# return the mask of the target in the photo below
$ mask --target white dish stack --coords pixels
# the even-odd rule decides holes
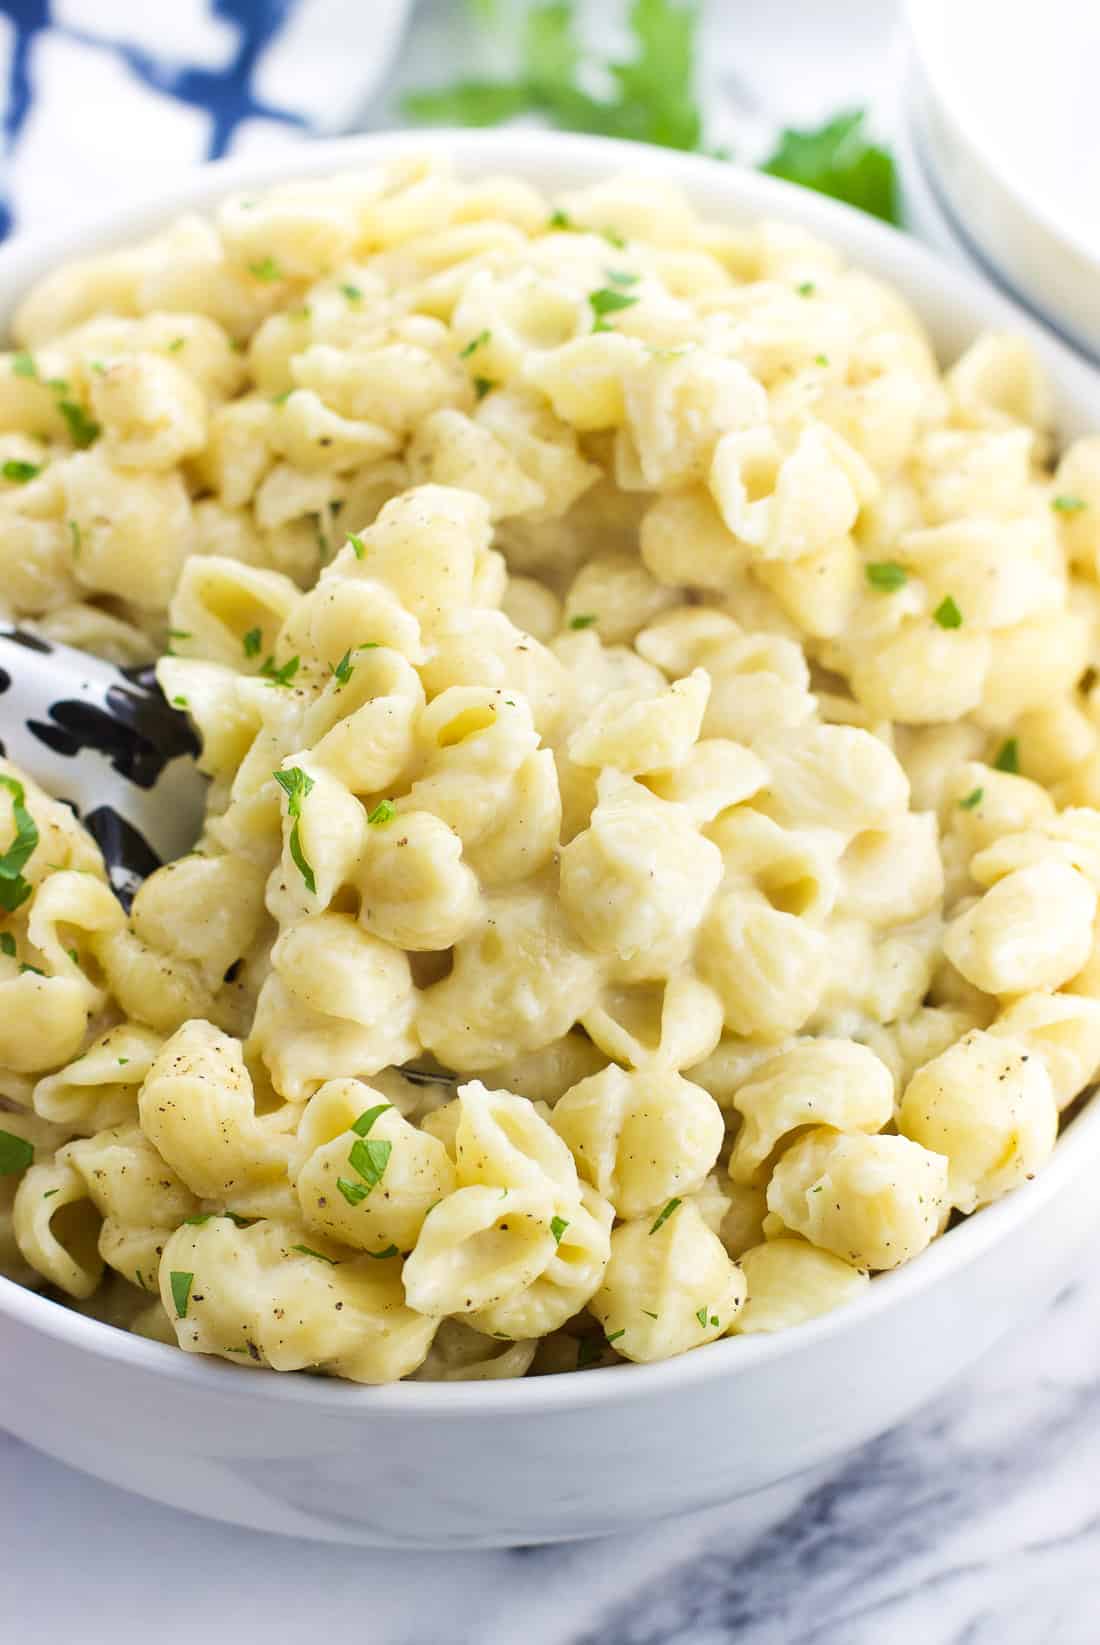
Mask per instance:
[[[908,227],[938,249],[992,279],[1091,361],[1100,366],[1100,106],[1094,68],[1100,57],[1100,8],[1091,0],[1045,0],[1041,8],[1003,0],[907,0],[905,49],[896,144]]]

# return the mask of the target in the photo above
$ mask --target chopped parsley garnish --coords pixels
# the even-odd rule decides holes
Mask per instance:
[[[588,302],[595,320],[594,330],[599,331],[611,329],[606,325],[606,317],[635,305],[639,300],[636,296],[608,287],[602,287],[588,294]]]
[[[377,804],[368,814],[367,820],[369,825],[380,826],[392,820],[396,813],[395,805],[388,799],[384,799]]]
[[[274,282],[283,278],[282,272],[276,260],[269,255],[248,265],[250,273],[257,279],[266,283]]]
[[[327,1256],[314,1249],[303,1244],[296,1244],[290,1248],[295,1252],[306,1255],[310,1257],[332,1266],[337,1266],[336,1259]]]
[[[1083,499],[1071,494],[1061,494],[1052,499],[1051,506],[1057,513],[1072,514],[1080,512],[1087,508],[1087,502]]]
[[[194,1276],[192,1272],[178,1271],[170,1271],[170,1287],[177,1318],[182,1319],[187,1315]]]
[[[1019,774],[1019,747],[1017,738],[1009,738],[1002,745],[993,762],[994,769],[1011,774]]]
[[[19,351],[12,356],[11,367],[12,373],[17,376],[28,379],[37,379],[38,373],[36,364],[31,354],[25,351]]]
[[[357,1118],[350,1128],[360,1137],[366,1137],[379,1115],[388,1110],[392,1105],[384,1103],[365,1111]]]
[[[823,354],[817,354],[814,363],[823,368],[828,366],[829,362],[827,356]]]
[[[0,784],[11,794],[15,836],[10,846],[0,857],[0,907],[10,913],[18,909],[31,894],[31,887],[21,872],[39,843],[39,830],[32,816],[26,808],[24,787],[17,779],[0,774]]]
[[[26,974],[32,974],[41,977],[45,977],[46,973],[39,968],[24,962],[19,968],[21,975]]]
[[[348,1156],[349,1163],[366,1184],[368,1193],[381,1181],[392,1152],[392,1144],[388,1141],[373,1139],[361,1139],[352,1146]]]
[[[210,1211],[205,1213],[198,1213],[186,1219],[185,1220],[185,1225],[200,1226],[210,1220],[216,1214]]]
[[[579,1370],[595,1364],[602,1357],[603,1347],[598,1337],[591,1336],[580,1339],[578,1343],[576,1367]]]
[[[341,293],[352,303],[358,303],[362,301],[363,293],[359,287],[351,283],[343,283],[340,287]]]
[[[480,402],[496,387],[494,380],[481,376],[474,376],[473,385],[476,399]]]
[[[354,553],[357,560],[361,560],[365,557],[366,551],[366,546],[359,535],[352,533],[348,533],[347,542],[351,545]]]
[[[20,484],[25,484],[39,475],[42,471],[42,466],[28,461],[9,459],[4,462],[1,471],[4,479]]]
[[[20,1173],[32,1165],[34,1158],[34,1147],[30,1141],[0,1129],[0,1177]]]
[[[299,870],[308,891],[312,894],[316,894],[316,882],[314,872],[303,851],[300,836],[301,805],[314,786],[314,780],[301,768],[293,767],[273,773],[275,780],[287,796],[287,814],[292,823],[289,839],[289,848],[292,860]]]
[[[343,1178],[337,1178],[337,1185],[338,1189],[349,1205],[354,1207],[361,1203],[367,1196],[370,1189],[362,1184],[351,1182]]]
[[[244,634],[242,642],[244,652],[246,657],[252,658],[258,655],[262,647],[262,630],[258,627],[254,627]]]
[[[958,802],[961,809],[968,810],[973,810],[980,804],[984,794],[984,789],[978,786]]]
[[[118,1066],[126,1066],[130,1061],[129,1057],[118,1057],[117,1060]]]
[[[172,340],[167,346],[168,352],[178,352],[185,346],[187,338],[180,336]]]
[[[641,278],[640,274],[623,271],[607,270],[607,277],[613,286],[628,286],[638,283]]]
[[[170,639],[180,639],[185,640],[193,637],[192,632],[176,629],[169,629],[167,632]]]
[[[100,425],[91,418],[78,403],[66,399],[58,400],[58,409],[65,420],[70,437],[77,449],[85,449],[91,446],[101,433]]]
[[[900,221],[900,204],[893,157],[887,150],[868,141],[863,129],[866,110],[854,109],[835,115],[818,128],[807,130],[784,129],[775,150],[759,169],[767,173],[851,204],[894,225]]]
[[[622,1328],[612,1334],[606,1336],[606,1342],[608,1347],[621,1338],[625,1333],[626,1328]]]
[[[552,213],[548,221],[548,228],[570,231],[575,227],[572,220],[564,210],[556,208]]]
[[[705,1306],[697,1310],[695,1315],[700,1325],[705,1328],[707,1323],[707,1310]]]
[[[560,1244],[563,1235],[569,1224],[568,1220],[563,1219],[559,1216],[555,1216],[551,1219],[550,1228],[556,1245]]]
[[[288,401],[293,390],[288,389],[271,397],[271,404],[278,406],[285,404]]]
[[[241,1229],[251,1227],[259,1218],[254,1218],[246,1217],[229,1210],[219,1214],[232,1221],[236,1227]]]
[[[934,621],[942,628],[947,630],[956,629],[963,625],[963,617],[961,611],[952,596],[948,595],[942,600],[933,613]]]
[[[375,1260],[387,1260],[399,1254],[398,1248],[394,1243],[383,1250],[375,1252],[367,1251],[363,1254]]]
[[[569,621],[569,627],[573,630],[583,630],[595,625],[598,621],[598,615],[594,614],[580,614],[572,617]]]
[[[0,952],[9,957],[15,957],[17,952],[16,942],[11,932],[3,932],[0,936]]]
[[[611,228],[606,228],[600,231],[606,241],[616,249],[625,249],[627,244],[626,238]]]
[[[273,685],[289,687],[298,671],[300,666],[300,657],[296,655],[280,667],[276,667],[274,658],[269,656],[261,666],[260,674]]]
[[[351,651],[349,648],[335,665],[330,665],[331,673],[337,684],[338,688],[342,688],[350,680],[354,666],[351,661]]]
[[[800,283],[796,288],[797,294],[802,297],[809,297],[813,295],[816,290],[816,285],[814,281],[807,280]]]
[[[868,583],[879,592],[895,592],[907,583],[908,573],[901,565],[891,561],[884,562],[872,562],[865,565],[865,572]]]
[[[489,342],[491,333],[488,329],[484,329],[467,344],[459,353],[459,359],[469,358],[475,351]]]
[[[681,1199],[673,1197],[664,1207],[654,1222],[649,1231],[651,1235],[657,1232],[681,1204]]]
[[[177,694],[171,698],[171,704],[183,710],[189,710],[190,705],[187,697],[181,694]]]

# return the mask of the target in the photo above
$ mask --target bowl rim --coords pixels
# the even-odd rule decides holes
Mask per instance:
[[[905,0],[904,11],[905,23],[915,59],[926,88],[982,168],[1022,217],[1043,230],[1061,249],[1087,265],[1093,276],[1100,274],[1100,246],[1090,243],[1069,220],[1049,208],[1042,195],[1021,185],[974,114],[973,106],[958,94],[958,85],[942,72],[942,52],[936,48],[936,32],[947,0]]]
[[[18,236],[0,249],[0,317],[8,316],[31,282],[61,261],[123,244],[166,223],[182,210],[208,208],[235,190],[346,171],[375,161],[443,152],[455,159],[459,173],[516,175],[545,188],[576,187],[625,169],[680,185],[701,211],[734,220],[769,217],[807,228],[838,245],[847,260],[904,289],[926,321],[930,304],[962,339],[992,325],[1005,325],[1031,338],[1068,409],[1100,427],[1100,377],[1008,298],[883,222],[794,185],[707,157],[609,139],[539,131],[442,130],[375,133],[309,144],[273,155],[224,160],[195,169],[161,192],[68,228]],[[142,1338],[81,1314],[0,1276],[0,1316],[79,1352],[215,1396],[240,1396],[337,1412],[406,1412],[417,1420],[492,1413],[515,1416],[633,1401],[746,1372],[843,1337],[961,1270],[1042,1213],[1068,1178],[1100,1160],[1100,1102],[1091,1101],[1075,1115],[1035,1179],[954,1227],[909,1264],[877,1277],[858,1299],[835,1311],[779,1333],[720,1339],[663,1362],[595,1367],[585,1372],[474,1382],[410,1382],[376,1385],[241,1367]]]

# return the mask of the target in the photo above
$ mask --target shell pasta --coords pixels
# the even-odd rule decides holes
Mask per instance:
[[[432,157],[226,201],[211,221],[187,216],[147,241],[56,270],[24,298],[0,373],[0,600],[25,627],[129,664],[157,658],[161,687],[199,732],[209,803],[196,850],[150,875],[124,914],[95,845],[66,806],[0,760],[0,1274],[146,1336],[235,1364],[366,1381],[494,1379],[659,1360],[718,1341],[794,1327],[836,1308],[1043,1168],[1065,1117],[1100,1068],[1100,436],[1058,450],[1041,372],[1020,340],[988,335],[942,365],[903,299],[800,230],[706,222],[670,191],[617,179],[550,200],[506,177],[464,182]]]

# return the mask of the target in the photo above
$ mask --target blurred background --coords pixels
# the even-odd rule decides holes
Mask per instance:
[[[319,136],[412,123],[489,124],[505,117],[715,151],[754,165],[774,154],[785,125],[817,133],[839,113],[867,108],[865,130],[890,135],[896,78],[889,46],[897,9],[894,0],[539,0],[116,0],[4,0],[0,7],[0,92],[5,140],[0,192],[0,231],[100,213],[119,199],[146,193],[202,159],[275,150]],[[852,148],[848,127],[838,137]],[[808,156],[820,172],[821,153]]]

